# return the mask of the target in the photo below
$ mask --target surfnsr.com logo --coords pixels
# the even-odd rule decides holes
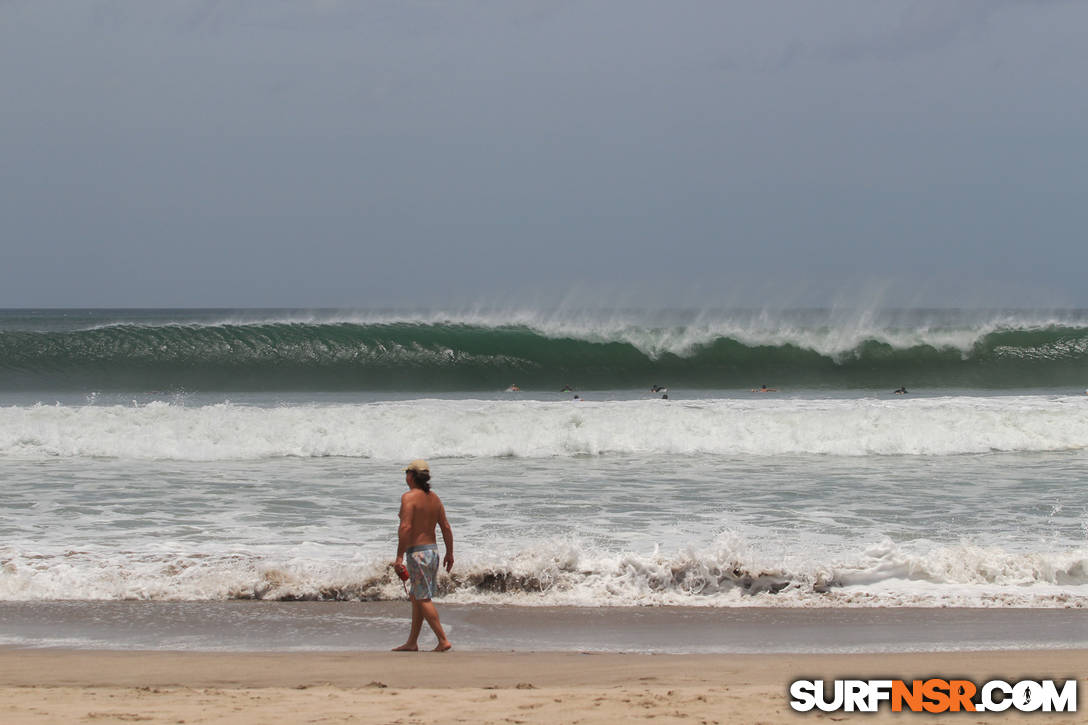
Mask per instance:
[[[886,702],[894,713],[903,711],[937,713],[966,711],[973,712],[1002,712],[1011,708],[1023,712],[1077,712],[1077,679],[1071,678],[1059,683],[1054,680],[1023,680],[1013,683],[994,679],[980,685],[968,680],[931,678],[926,680],[858,679],[838,679],[826,684],[824,680],[798,680],[791,683],[789,690],[791,707],[796,711],[805,712],[815,709],[826,712],[875,712]]]

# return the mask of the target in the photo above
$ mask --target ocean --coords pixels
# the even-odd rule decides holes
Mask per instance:
[[[0,603],[138,601],[220,603],[239,600],[392,602],[405,597],[389,566],[396,549],[396,515],[406,462],[426,457],[456,536],[456,568],[442,583],[443,604],[589,608],[608,607],[756,608],[886,607],[1084,608],[1088,603],[1088,311],[926,310],[470,310],[6,310],[0,316]],[[0,641],[19,644],[21,634],[8,631]]]

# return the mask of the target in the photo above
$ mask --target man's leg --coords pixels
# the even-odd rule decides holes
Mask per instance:
[[[448,640],[440,622],[438,614],[433,601],[429,599],[418,602],[422,616],[427,622],[435,634],[438,640],[438,644],[433,651],[446,651],[452,647],[452,643]]]
[[[422,603],[411,596],[412,608],[412,620],[409,638],[405,644],[393,649],[393,651],[418,651],[418,646],[417,642],[419,636],[424,618]],[[429,599],[426,603],[430,604]]]

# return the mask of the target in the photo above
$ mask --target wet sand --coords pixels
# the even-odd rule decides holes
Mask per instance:
[[[439,604],[443,624],[460,651],[580,651],[654,653],[827,653],[1088,648],[1088,611],[1079,609],[857,608],[531,607]],[[385,651],[405,640],[409,611],[407,602],[296,602],[250,601],[202,602],[79,601],[73,602],[0,602],[0,644],[78,649],[217,651]],[[434,645],[425,630],[423,645]]]

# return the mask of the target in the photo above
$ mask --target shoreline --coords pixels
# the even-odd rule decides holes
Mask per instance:
[[[856,608],[550,607],[437,603],[440,616],[458,651],[603,652],[661,654],[713,654],[890,653],[947,651],[1088,650],[1088,611],[1072,608]],[[39,649],[218,652],[383,652],[403,642],[410,621],[407,601],[353,602],[288,602],[237,600],[203,602],[87,601],[0,602],[0,645],[28,650]],[[426,629],[420,641],[421,649],[433,645],[433,635]]]

